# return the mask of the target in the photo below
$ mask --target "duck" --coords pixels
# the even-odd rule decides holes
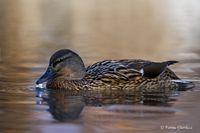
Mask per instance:
[[[177,87],[180,83],[188,83],[188,82],[181,80],[173,71],[168,68],[168,66],[179,62],[177,61],[173,61],[153,62],[148,60],[136,59],[109,60],[105,60],[97,62],[85,68],[84,62],[78,54],[68,49],[61,49],[54,53],[51,57],[49,61],[49,65],[46,71],[36,82],[37,85],[46,82],[46,88],[52,89],[69,90],[134,90],[138,91],[142,90],[149,91],[154,91],[160,87]]]

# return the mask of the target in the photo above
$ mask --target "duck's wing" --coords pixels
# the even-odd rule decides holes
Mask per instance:
[[[95,80],[99,82],[103,82],[109,84],[114,84],[123,83],[127,82],[131,80],[136,80],[140,78],[143,74],[143,69],[141,68],[134,69],[133,67],[129,67],[127,64],[123,64],[122,62],[115,60],[104,60],[104,61],[93,64],[95,65],[89,66],[86,70],[87,74],[86,75],[87,79],[92,79],[93,81]]]
[[[158,63],[153,62],[145,60],[130,60],[126,59],[128,60],[106,60],[99,62],[95,63],[95,64],[90,66],[86,68],[86,73],[87,71],[86,78],[95,81],[93,80],[101,81],[105,83],[112,84],[124,83],[130,81],[136,80],[143,76],[150,78],[155,78],[162,74],[166,69],[168,65],[175,63],[177,62],[175,61],[170,61]]]
[[[144,72],[143,76],[150,78],[155,78],[163,74],[169,65],[176,63],[178,63],[178,61],[167,61],[163,62],[141,62],[128,64],[128,67],[135,68],[135,69],[139,68],[137,69],[143,68]]]

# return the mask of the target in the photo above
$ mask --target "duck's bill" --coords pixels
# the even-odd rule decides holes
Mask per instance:
[[[50,70],[49,66],[48,68],[44,75],[39,78],[36,82],[37,85],[47,81],[47,80],[55,78],[57,76],[55,72],[51,71]]]

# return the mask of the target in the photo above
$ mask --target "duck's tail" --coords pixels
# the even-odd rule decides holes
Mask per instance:
[[[180,61],[166,61],[168,65],[168,66],[175,63],[178,63]]]
[[[179,79],[175,80],[170,80],[176,83],[185,84],[194,84],[194,83],[190,81],[180,80],[182,79]]]
[[[174,79],[176,80],[170,80],[173,82],[177,84],[178,84],[178,88],[181,89],[178,91],[184,91],[189,90],[195,87],[195,83],[190,81],[187,81],[179,79]]]

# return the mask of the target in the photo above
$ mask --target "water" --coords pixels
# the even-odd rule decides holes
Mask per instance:
[[[198,1],[178,3],[170,1],[164,3],[156,1],[151,2],[143,1],[117,1],[113,6],[113,1],[93,1],[86,0],[84,5],[81,1],[59,0],[61,1],[40,1],[36,0],[24,1],[8,1],[0,1],[0,16],[1,20],[0,25],[1,30],[0,33],[0,133],[11,133],[60,132],[147,132],[176,132],[178,131],[195,133],[199,131],[200,105],[200,77],[199,34],[199,12]],[[138,58],[156,61],[173,60],[178,60],[181,62],[169,67],[182,79],[195,82],[196,87],[191,89],[187,88],[186,90],[162,91],[152,93],[138,92],[108,92],[100,93],[69,91],[54,91],[38,88],[36,88],[35,81],[45,72],[50,57],[53,53],[62,48],[68,48],[78,53],[82,58],[86,66],[105,59],[119,59],[130,58],[134,59]]]
[[[96,99],[84,99],[85,95],[81,92],[65,91],[58,91],[42,90],[42,95],[43,98],[36,97],[36,92],[34,91],[1,91],[0,96],[1,97],[0,114],[1,132],[54,132],[52,131],[61,132],[69,131],[78,132],[119,132],[146,131],[160,132],[163,125],[164,127],[163,131],[167,132],[167,128],[174,127],[178,128],[178,126],[186,126],[193,129],[181,130],[187,132],[190,130],[195,133],[198,129],[199,113],[199,87],[197,83],[197,87],[192,90],[185,92],[176,92],[164,97],[164,93],[158,94],[153,97],[146,98],[146,102],[139,102],[136,100],[121,103],[119,102],[110,104],[110,100],[114,99],[108,96],[101,102],[96,102]],[[37,91],[41,91],[41,90],[36,89]],[[175,132],[176,130],[170,129]]]

